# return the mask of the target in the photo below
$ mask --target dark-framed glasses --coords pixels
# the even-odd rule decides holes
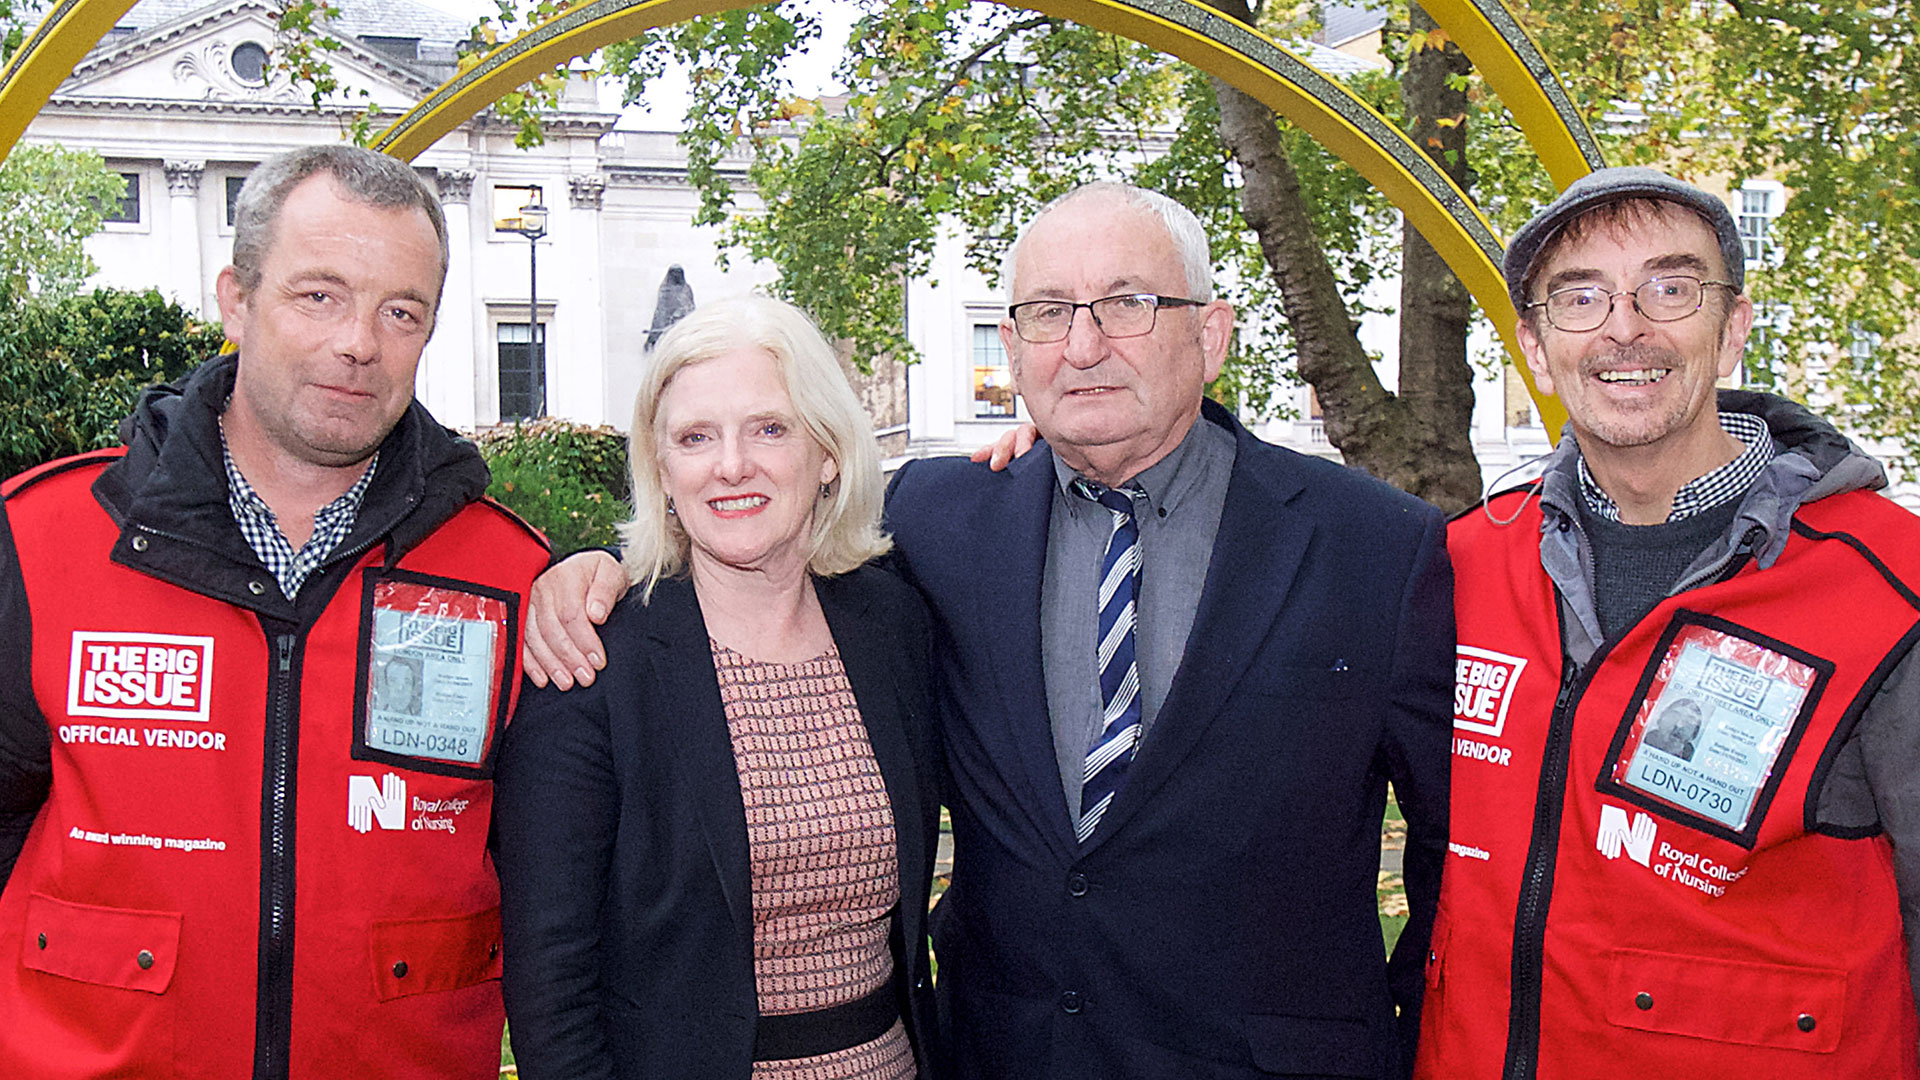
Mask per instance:
[[[1668,275],[1651,278],[1632,290],[1612,291],[1598,285],[1574,286],[1551,291],[1544,300],[1525,305],[1527,310],[1544,307],[1548,323],[1562,332],[1588,332],[1606,323],[1617,297],[1631,297],[1635,309],[1651,322],[1670,322],[1685,318],[1701,308],[1707,287],[1735,288],[1731,282],[1702,280],[1690,275]]]
[[[1144,293],[1114,295],[1082,303],[1053,299],[1033,300],[1009,306],[1008,312],[1020,339],[1030,343],[1053,343],[1067,338],[1077,311],[1085,307],[1103,333],[1110,338],[1140,337],[1154,331],[1159,308],[1204,306],[1206,301]]]

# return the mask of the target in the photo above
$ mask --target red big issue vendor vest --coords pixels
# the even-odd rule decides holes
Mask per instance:
[[[477,764],[426,771],[356,748],[356,677],[363,667],[369,571],[383,576],[384,543],[364,553],[305,636],[271,640],[255,614],[110,562],[118,530],[88,490],[111,454],[92,464],[54,468],[10,497],[8,511],[33,617],[33,689],[52,732],[52,786],[0,901],[0,1072],[40,1080],[94,1076],[238,1078],[255,1074],[256,1037],[287,1055],[264,1068],[296,1077],[494,1077],[502,1028],[497,880],[486,847],[491,801],[491,744]],[[548,557],[534,536],[497,506],[478,502],[466,507],[398,562],[399,571],[447,579],[433,597],[491,595],[507,614],[494,641],[487,743],[497,740],[517,685],[519,600]],[[290,820],[291,994],[257,994],[271,914],[263,878],[275,812]],[[269,707],[288,715],[290,769],[270,769]]]
[[[1450,849],[1428,974],[1417,1075],[1430,1080],[1609,1077],[1912,1078],[1920,1075],[1915,1016],[1889,843],[1883,836],[1813,832],[1817,792],[1843,739],[1890,667],[1920,634],[1920,521],[1881,497],[1857,491],[1804,506],[1778,563],[1763,571],[1748,562],[1728,578],[1669,598],[1590,661],[1586,674],[1565,672],[1555,591],[1538,560],[1541,513],[1536,499],[1505,528],[1476,510],[1450,526],[1459,637]],[[1493,501],[1494,518],[1517,512],[1519,494]]]

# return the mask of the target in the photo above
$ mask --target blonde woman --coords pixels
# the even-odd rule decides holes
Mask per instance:
[[[496,816],[505,930],[505,986],[514,1048],[523,1078],[647,1077],[804,1080],[897,1080],[930,1074],[932,1018],[924,929],[937,829],[937,748],[929,727],[927,616],[915,591],[868,562],[889,548],[879,526],[882,480],[870,425],[826,341],[799,311],[775,299],[749,298],[702,306],[673,327],[654,351],[636,403],[629,443],[637,514],[624,529],[624,566],[633,585],[603,627],[609,668],[590,688],[527,694],[501,749]]]

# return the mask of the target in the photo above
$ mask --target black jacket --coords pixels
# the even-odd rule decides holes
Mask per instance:
[[[704,622],[690,582],[667,579],[643,606],[636,590],[618,604],[602,630],[608,666],[589,688],[527,692],[508,731],[500,760],[496,817],[505,933],[505,991],[517,1062],[524,1077],[746,1080],[751,1071],[757,1015],[747,828],[738,775]],[[897,838],[900,892],[890,939],[901,1013],[924,1079],[931,1074],[933,1020],[925,925],[938,829],[937,744],[930,725],[926,614],[918,595],[885,570],[865,567],[840,577],[816,579],[816,588],[888,789]]]

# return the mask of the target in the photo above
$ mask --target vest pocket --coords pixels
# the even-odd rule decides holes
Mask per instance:
[[[35,892],[28,897],[23,965],[31,970],[98,985],[162,995],[168,989],[176,967],[182,919],[179,913],[131,910],[72,903]]]
[[[501,911],[496,907],[479,914],[449,918],[375,921],[370,932],[370,952],[377,996],[381,1002],[421,993],[456,989],[501,978]]]
[[[35,1077],[93,1075],[157,1078],[174,1077],[176,1015],[181,993],[168,993],[176,968],[183,917],[179,913],[121,909],[60,900],[41,893],[28,894],[20,953],[23,968],[19,981],[18,1014],[0,1018],[0,1057],[6,1060],[8,1076]]]
[[[1831,1052],[1838,1046],[1843,1030],[1848,975],[1842,970],[1778,965],[1631,949],[1616,949],[1609,952],[1610,970],[1605,1010],[1608,1021],[1616,1026],[1732,1043],[1814,1052]]]

